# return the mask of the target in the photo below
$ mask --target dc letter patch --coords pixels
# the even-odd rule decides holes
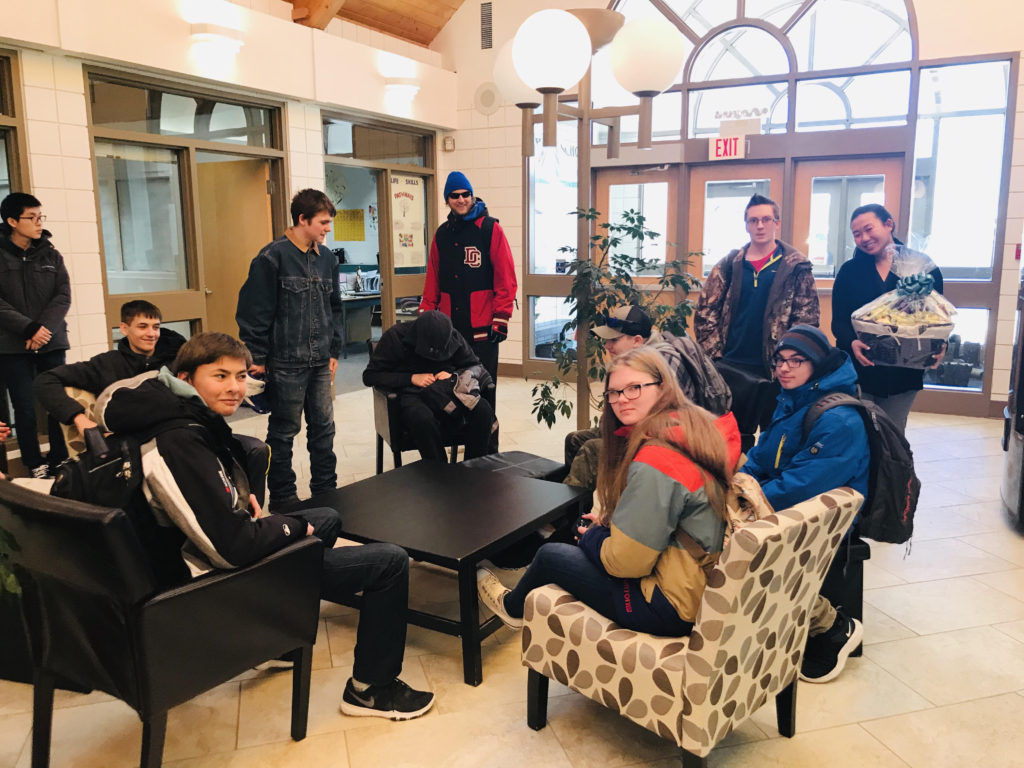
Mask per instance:
[[[465,255],[464,262],[467,266],[474,268],[479,268],[482,263],[482,255],[480,250],[474,246],[466,246],[464,250]]]

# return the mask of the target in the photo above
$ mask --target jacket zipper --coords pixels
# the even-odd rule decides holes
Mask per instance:
[[[787,435],[783,434],[779,443],[775,459],[774,468],[778,469],[780,462],[781,458],[781,454]]]
[[[776,252],[771,259],[762,266],[760,270],[755,270],[753,274],[753,284],[754,288],[757,288],[758,282],[758,277],[761,271],[767,268],[782,258],[782,253]]]

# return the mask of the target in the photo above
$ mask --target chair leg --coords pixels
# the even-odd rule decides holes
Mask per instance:
[[[457,442],[456,442],[451,445],[450,464],[456,464],[458,456],[459,446]]]
[[[143,719],[142,751],[141,756],[140,768],[160,768],[162,763],[167,721],[167,712],[165,711]]]
[[[776,704],[777,724],[780,735],[790,738],[795,735],[796,725],[796,702],[798,677],[794,677],[793,681],[776,695]]]
[[[696,755],[683,748],[680,748],[682,768],[707,768],[707,758]]]
[[[54,690],[54,677],[49,674],[35,669],[33,685],[33,714],[31,768],[48,768],[50,755]]]
[[[376,439],[376,474],[383,474],[383,458],[384,450],[383,452],[384,440],[379,434]]]
[[[528,672],[528,686],[527,721],[530,728],[534,730],[539,730],[545,727],[547,722],[548,686],[549,682],[548,678],[531,668]]]
[[[311,676],[312,646],[303,646],[294,652],[293,656],[294,664],[293,670],[292,693],[291,735],[294,742],[305,738],[307,729]]]
[[[392,449],[393,458],[393,462],[394,468],[400,468],[402,465],[401,451],[396,450]]]

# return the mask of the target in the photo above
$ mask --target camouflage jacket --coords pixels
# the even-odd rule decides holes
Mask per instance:
[[[804,255],[788,244],[782,243],[784,258],[777,271],[768,298],[763,326],[763,354],[766,370],[771,371],[770,360],[777,342],[788,329],[797,324],[819,325],[820,313],[818,297],[810,263]],[[705,283],[698,302],[694,320],[695,335],[705,352],[713,359],[720,359],[723,355],[732,317],[741,300],[742,280],[730,280],[735,266],[742,263],[748,246],[731,252],[714,266]]]

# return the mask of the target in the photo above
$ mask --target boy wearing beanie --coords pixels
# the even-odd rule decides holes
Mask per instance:
[[[431,245],[420,311],[439,310],[450,317],[456,330],[460,332],[493,379],[497,382],[498,344],[506,339],[517,288],[514,264],[509,243],[497,219],[490,217],[484,201],[475,197],[469,179],[458,170],[448,175],[444,188],[445,201],[450,210],[447,220],[438,228]]]
[[[774,509],[783,509],[837,487],[849,486],[867,497],[870,455],[868,440],[860,414],[852,407],[837,407],[823,412],[804,440],[802,425],[807,409],[826,393],[841,392],[857,396],[857,374],[847,354],[835,348],[817,327],[797,324],[784,334],[776,346],[772,362],[781,391],[770,425],[762,431],[742,470],[757,479]],[[801,679],[810,682],[828,682],[839,675],[848,656],[860,643],[863,631],[861,623],[844,615],[819,596],[812,613],[810,630],[801,670]]]

